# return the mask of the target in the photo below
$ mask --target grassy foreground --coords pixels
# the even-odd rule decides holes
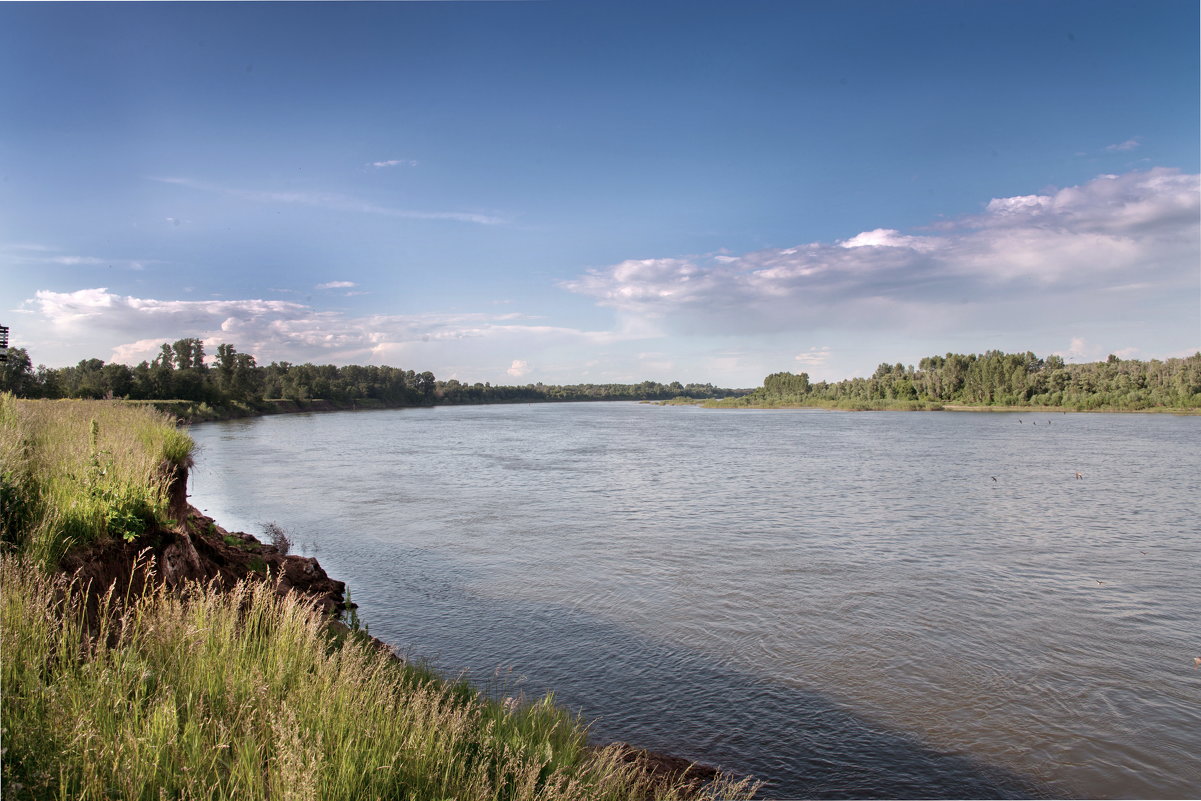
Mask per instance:
[[[5,649],[3,665],[4,785],[6,797],[33,799],[463,799],[604,799],[749,797],[748,786],[716,786],[698,795],[688,785],[662,786],[622,759],[619,748],[588,750],[584,728],[547,698],[532,705],[484,699],[462,683],[446,683],[354,637],[334,646],[321,616],[292,596],[279,599],[266,584],[244,585],[233,594],[197,587],[185,597],[158,588],[123,605],[110,595],[100,614],[101,625],[88,628],[81,588],[8,555],[0,563],[0,623]]]
[[[397,659],[364,636],[336,632],[314,606],[295,595],[280,596],[268,582],[250,581],[228,591],[193,583],[174,591],[152,580],[137,592],[116,584],[101,594],[54,569],[54,555],[75,545],[154,535],[167,513],[169,467],[186,462],[192,443],[158,412],[102,402],[17,401],[0,396],[0,459],[3,466],[4,553],[0,558],[0,723],[4,747],[2,774],[5,799],[317,799],[508,800],[750,798],[755,786],[719,780],[705,786],[694,780],[653,774],[624,747],[591,748],[582,722],[546,699],[492,699],[462,682],[450,682]]]

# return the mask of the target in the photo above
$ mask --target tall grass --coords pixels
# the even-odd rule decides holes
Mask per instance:
[[[657,784],[635,766],[623,763],[616,748],[589,751],[579,722],[546,700],[531,704],[501,704],[479,696],[462,683],[445,683],[355,638],[333,647],[318,612],[292,597],[278,598],[266,584],[242,585],[232,593],[197,586],[182,595],[158,587],[123,603],[111,593],[89,625],[80,587],[37,570],[20,557],[0,558],[0,635],[3,639],[4,790],[6,798],[137,799],[457,799],[464,801],[684,798],[691,792],[686,784]],[[715,784],[697,798],[747,798],[753,789],[746,784]]]
[[[174,467],[188,462],[194,443],[165,415],[151,409],[132,407],[117,402],[78,400],[42,401],[16,399],[8,393],[0,395],[0,538],[8,549],[25,553],[41,564],[52,565],[68,548],[110,537],[133,538],[154,522],[165,522],[168,508],[167,489]]]

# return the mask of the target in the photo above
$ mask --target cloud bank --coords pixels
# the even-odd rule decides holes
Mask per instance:
[[[133,364],[156,355],[160,343],[191,335],[203,339],[211,353],[220,342],[235,344],[241,351],[255,354],[260,360],[325,361],[337,363],[385,363],[406,355],[406,348],[470,340],[501,343],[568,342],[604,344],[618,340],[613,334],[537,324],[519,314],[442,314],[350,316],[290,301],[253,299],[184,301],[151,299],[115,294],[104,287],[65,293],[42,290],[23,304],[26,312],[38,317],[54,341],[116,342],[109,360]],[[510,369],[524,369],[525,362],[514,362]]]
[[[931,319],[940,315],[954,324],[953,308],[1008,300],[1041,301],[1133,287],[1167,288],[1194,285],[1199,256],[1200,177],[1160,167],[1149,171],[1100,176],[1089,183],[1044,194],[995,198],[978,214],[940,223],[917,235],[879,227],[840,241],[758,251],[739,256],[725,254],[628,260],[561,283],[562,287],[615,309],[628,326],[653,325],[664,331],[748,334],[834,327],[888,326],[920,317]]]
[[[753,385],[762,375],[781,369],[805,370],[825,379],[861,374],[878,360],[913,360],[930,352],[997,347],[1043,351],[1076,338],[1066,351],[1077,355],[1102,347],[1166,354],[1194,344],[1160,330],[1192,314],[1189,337],[1195,336],[1201,210],[1199,177],[1164,168],[1099,177],[1085,184],[1037,194],[993,198],[976,213],[907,232],[878,226],[841,239],[745,253],[626,260],[559,284],[584,303],[591,301],[616,311],[610,330],[591,331],[513,313],[358,314],[322,309],[320,299],[349,293],[355,282],[340,279],[318,284],[318,299],[310,303],[257,299],[162,300],[92,288],[69,292],[42,290],[19,307],[21,341],[36,345],[33,358],[58,365],[111,350],[110,360],[131,363],[154,357],[160,343],[189,335],[204,339],[210,353],[226,341],[266,362],[273,360],[426,365],[443,377],[539,378],[633,380],[679,372],[732,385]],[[14,260],[68,257],[41,245],[9,245]]]

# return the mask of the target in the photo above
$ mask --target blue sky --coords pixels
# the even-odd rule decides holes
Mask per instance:
[[[1198,157],[1198,5],[1193,2],[544,2],[0,4],[0,314],[35,361],[59,367],[90,357],[134,363],[153,356],[159,342],[194,335],[272,360],[390,364],[463,380],[500,383],[675,380],[753,387],[768,373],[786,369],[835,380],[944,351],[1026,350],[1078,359],[1185,356],[1201,347]]]

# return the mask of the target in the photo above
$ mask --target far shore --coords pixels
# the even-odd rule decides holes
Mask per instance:
[[[1085,409],[1069,407],[1000,405],[972,405],[917,401],[909,402],[884,403],[877,406],[869,403],[841,405],[833,403],[752,405],[736,405],[697,399],[677,399],[666,401],[642,401],[649,404],[664,406],[677,405],[690,405],[719,410],[808,410],[866,412],[993,412],[1043,414],[1097,413],[1118,414],[1167,414],[1189,416],[1201,414],[1201,409],[1176,407],[1151,407],[1140,409],[1127,409],[1108,407]]]
[[[1201,410],[1175,407],[1152,407],[1141,409],[1099,408],[1091,409],[1039,406],[942,404],[937,402],[909,401],[885,402],[878,404],[858,403],[842,406],[832,403],[761,405],[737,405],[713,399],[674,399],[662,401],[637,401],[651,406],[691,405],[709,409],[746,410],[813,410],[867,412],[929,412],[938,411],[961,412],[993,412],[1043,414],[1094,413],[1199,415]],[[189,424],[284,414],[342,411],[355,411],[406,408],[431,408],[442,404],[435,402],[429,405],[391,404],[375,399],[361,399],[350,401],[334,401],[325,399],[295,400],[276,399],[254,403],[239,403],[211,406],[206,403],[181,400],[159,401],[124,401],[131,404],[152,406],[175,417],[184,424]],[[519,405],[529,403],[580,403],[609,401],[552,400],[528,401],[523,400],[470,405]]]
[[[1094,409],[1080,409],[1061,407],[1031,406],[978,406],[951,404],[945,404],[943,410],[950,411],[998,412],[1069,413],[1167,414],[1184,415],[1194,415],[1201,414],[1201,409],[1196,409],[1169,407],[1152,407],[1141,409],[1102,408]]]

